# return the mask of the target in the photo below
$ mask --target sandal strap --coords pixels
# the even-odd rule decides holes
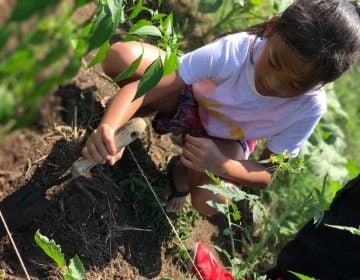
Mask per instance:
[[[169,184],[171,191],[171,193],[167,199],[168,201],[175,197],[178,198],[187,196],[190,192],[189,190],[181,191],[179,191],[176,187],[173,176],[173,172],[176,165],[174,162],[168,170]],[[176,160],[179,160],[180,157],[176,157],[175,161]]]

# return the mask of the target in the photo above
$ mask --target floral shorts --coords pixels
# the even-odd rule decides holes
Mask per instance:
[[[185,86],[182,90],[179,98],[177,110],[173,117],[168,117],[160,112],[157,113],[152,122],[152,125],[155,131],[160,135],[168,133],[172,133],[176,135],[181,135],[184,143],[184,138],[186,134],[188,134],[194,137],[207,137],[208,135],[206,131],[202,125],[198,112],[198,104],[194,97],[193,92],[191,86]],[[247,158],[255,148],[256,140],[238,140],[243,149]]]

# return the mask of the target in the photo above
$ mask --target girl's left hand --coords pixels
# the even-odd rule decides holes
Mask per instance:
[[[186,140],[185,144],[183,148],[183,153],[181,157],[182,162],[186,167],[197,170],[203,172],[206,170],[216,174],[216,171],[220,170],[223,164],[227,159],[225,156],[211,139],[207,138],[193,137],[189,135],[186,135],[185,140]]]

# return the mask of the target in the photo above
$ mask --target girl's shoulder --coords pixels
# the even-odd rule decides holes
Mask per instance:
[[[231,44],[241,45],[243,44],[247,44],[254,41],[255,37],[254,35],[251,35],[246,32],[237,32],[239,33],[234,33],[228,34],[218,39]]]

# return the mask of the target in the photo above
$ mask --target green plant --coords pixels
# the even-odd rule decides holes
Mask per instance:
[[[266,212],[264,205],[260,201],[258,196],[246,193],[246,192],[236,187],[227,184],[223,181],[215,176],[211,173],[207,172],[207,174],[216,185],[209,184],[200,187],[210,190],[216,194],[220,194],[226,198],[226,202],[224,204],[213,201],[207,201],[208,204],[226,217],[228,227],[224,229],[223,234],[230,237],[231,254],[222,248],[216,247],[218,251],[224,254],[230,262],[232,269],[232,274],[237,278],[241,279],[242,276],[251,271],[250,267],[262,249],[264,249],[267,241],[278,229],[278,225],[273,226],[271,230],[266,233],[259,243],[254,246],[253,251],[243,262],[237,256],[235,245],[235,240],[234,235],[236,230],[244,230],[245,227],[240,224],[241,214],[235,202],[244,200],[247,201],[252,211],[253,222],[257,222],[263,217]],[[279,155],[271,155],[269,159],[262,161],[262,163],[271,164],[270,167],[275,178],[283,172],[298,173],[303,167],[301,159],[292,160],[286,152]],[[285,216],[280,220],[283,220]]]
[[[64,280],[79,280],[83,279],[84,275],[84,268],[82,262],[76,254],[71,260],[70,258],[69,264],[66,264],[66,261],[59,245],[56,244],[54,240],[50,240],[45,236],[40,234],[39,229],[35,234],[35,241],[40,248],[51,258],[56,262],[60,269],[62,273]]]
[[[81,21],[74,19],[74,13],[84,5],[95,1],[85,0],[79,0],[70,2],[48,1],[27,1],[23,0],[16,3],[0,32],[0,79],[1,83],[0,94],[2,101],[0,105],[0,116],[1,134],[23,127],[27,126],[37,118],[37,106],[41,98],[57,85],[66,82],[76,74],[80,68],[83,57],[93,50],[98,49],[97,53],[90,63],[90,67],[102,61],[110,46],[109,38],[116,33],[119,25],[131,25],[130,31],[124,31],[126,40],[135,40],[142,41],[148,39],[156,43],[167,52],[164,61],[159,57],[145,72],[137,91],[136,97],[141,96],[156,85],[162,77],[177,69],[177,59],[179,43],[178,38],[173,28],[173,14],[167,15],[143,6],[143,0],[138,0],[133,7],[132,1],[120,0],[96,0],[96,7],[89,16]],[[132,75],[138,66],[138,59],[123,73],[116,77],[117,82]],[[144,12],[149,19],[145,19]]]

